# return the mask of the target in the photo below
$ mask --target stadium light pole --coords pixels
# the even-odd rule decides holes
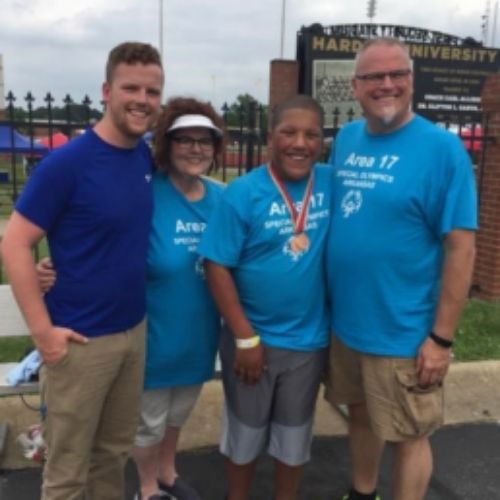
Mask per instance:
[[[368,3],[367,12],[367,16],[370,20],[370,23],[373,23],[373,20],[376,14],[376,0],[369,0]]]
[[[282,0],[281,24],[281,33],[280,54],[280,58],[282,59],[284,58],[284,54],[285,32],[285,28],[286,6],[286,0]]]
[[[498,8],[499,4],[498,0],[497,0],[495,4],[494,11],[493,22],[491,36],[491,41],[490,45],[491,47],[495,47],[496,43],[497,28]]]
[[[159,51],[162,63],[163,63],[163,0],[159,0]]]

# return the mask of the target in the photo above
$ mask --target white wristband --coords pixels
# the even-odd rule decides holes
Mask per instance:
[[[235,338],[235,343],[237,348],[240,349],[250,349],[255,347],[259,345],[260,343],[260,336],[256,335],[252,336],[254,337],[246,338]]]

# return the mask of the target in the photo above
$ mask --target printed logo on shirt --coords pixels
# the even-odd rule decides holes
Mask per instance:
[[[196,259],[195,264],[195,273],[199,275],[204,281],[206,277],[205,275],[204,262],[204,258],[200,256]]]
[[[284,202],[277,202],[275,201],[271,203],[269,211],[269,216],[288,216],[289,213],[288,208]],[[317,192],[312,195],[309,202],[310,212],[322,207],[324,203],[325,196],[323,192]],[[302,201],[298,201],[293,203],[295,208],[298,212],[302,212]]]
[[[184,221],[180,219],[176,219],[175,236],[173,240],[175,245],[186,246],[189,253],[190,252],[195,252],[200,241],[201,235],[205,230],[207,225],[205,222],[197,222]]]
[[[362,192],[359,190],[350,190],[344,197],[341,201],[341,208],[344,218],[347,218],[356,213],[359,212],[363,202]]]
[[[152,175],[150,174],[145,174],[145,179],[147,183],[150,183],[152,179]]]
[[[294,227],[291,221],[288,209],[284,203],[274,201],[270,205],[268,213],[268,217],[264,222],[264,229],[273,231],[277,230],[279,235],[291,235],[294,231]],[[306,230],[314,230],[318,229],[322,219],[327,219],[329,216],[329,208],[324,208],[326,204],[325,199],[325,195],[322,191],[312,195],[309,205],[309,213],[307,219]],[[302,207],[302,202],[296,202],[294,205],[297,211],[301,213]]]
[[[343,164],[351,167],[368,168],[377,168],[381,170],[390,170],[400,161],[400,157],[396,155],[384,155],[379,158],[374,156],[369,156],[359,155],[355,153],[351,153],[347,158]]]
[[[309,239],[314,239],[318,230],[327,227],[330,213],[329,204],[329,198],[321,191],[312,194],[309,203],[309,209],[306,222],[303,231],[307,237],[305,241],[303,238],[297,240],[296,230],[295,225],[292,221],[287,205],[281,201],[274,201],[270,202],[267,214],[263,222],[263,229],[267,232],[271,232],[281,237],[277,250],[293,262],[299,261],[310,249]],[[295,209],[300,213],[304,209],[302,201],[294,202]]]
[[[310,245],[308,245],[302,249],[297,249],[296,245],[294,245],[293,241],[296,236],[294,234],[292,237],[288,238],[284,245],[282,250],[284,255],[288,256],[293,262],[297,262],[301,258],[309,251]]]
[[[341,179],[342,185],[349,188],[366,189],[375,189],[378,184],[393,184],[395,179],[394,172],[391,170],[398,165],[400,161],[400,157],[396,155],[383,155],[379,157],[359,155],[353,152],[348,155],[343,164],[336,172],[336,177]]]

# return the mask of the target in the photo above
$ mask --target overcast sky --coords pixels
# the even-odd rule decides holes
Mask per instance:
[[[68,92],[78,102],[87,94],[98,104],[108,50],[124,40],[140,40],[159,46],[159,0],[0,0],[0,53],[3,57],[5,93],[12,91],[18,98],[17,105],[30,89],[36,98],[35,106],[43,105],[43,98],[48,91],[53,92],[57,106]],[[163,54],[166,77],[165,96],[188,94],[209,100],[219,106],[224,102],[232,103],[238,94],[250,93],[266,104],[268,96],[269,61],[280,56],[282,0],[164,0]],[[420,0],[408,3],[400,0],[378,0],[374,22],[406,25],[440,31],[462,37],[470,36],[482,40],[481,24],[488,0]],[[367,0],[286,0],[285,58],[295,58],[296,32],[302,27],[318,22],[324,25],[367,22]],[[495,0],[491,0],[489,46],[493,35]],[[498,27],[494,45],[498,47],[500,40]]]

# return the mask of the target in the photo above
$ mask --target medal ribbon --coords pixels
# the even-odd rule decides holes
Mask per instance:
[[[276,174],[271,164],[269,164],[268,169],[270,176],[287,207],[294,227],[294,234],[299,234],[304,232],[309,211],[310,201],[312,195],[313,183],[313,179],[314,175],[312,169],[311,171],[302,201],[302,209],[300,213],[298,213],[283,181]]]

